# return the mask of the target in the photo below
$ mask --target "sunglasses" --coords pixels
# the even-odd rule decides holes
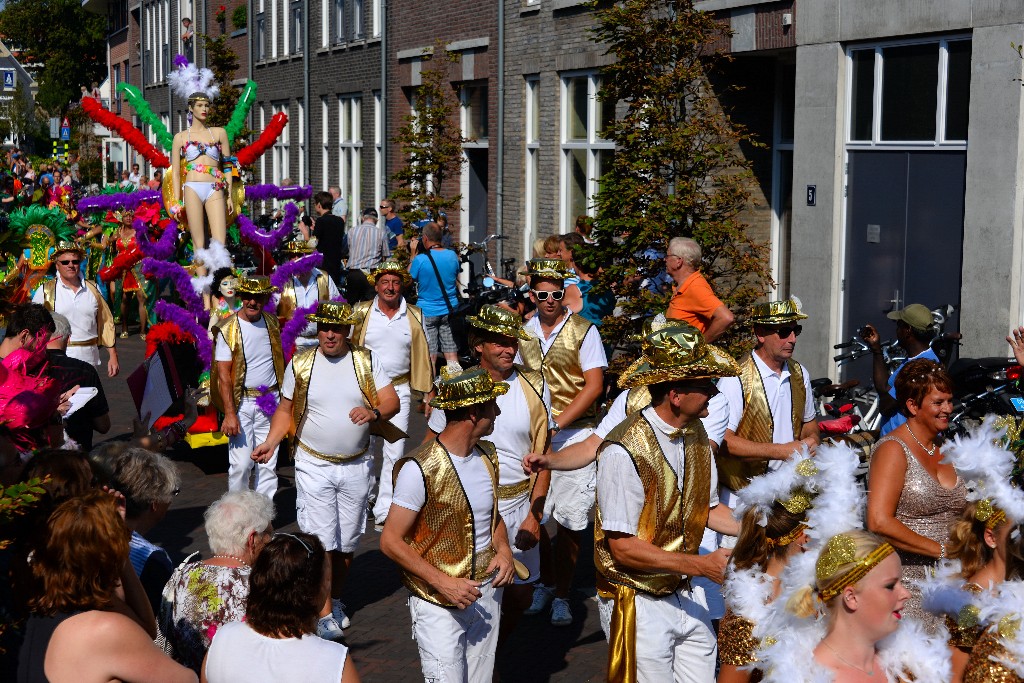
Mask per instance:
[[[787,338],[791,335],[798,337],[802,332],[802,325],[792,325],[790,326],[786,326],[773,328],[772,331],[778,335],[781,340]]]
[[[284,532],[279,532],[272,535],[275,539],[282,536],[289,537],[295,540],[300,543],[307,553],[307,557],[311,556],[313,551],[308,544],[299,537],[293,534]]]
[[[564,290],[546,291],[531,290],[539,302],[547,301],[549,297],[555,301],[561,301],[564,296]]]
[[[77,265],[81,263],[81,260],[61,260],[57,262],[61,265],[67,266],[72,265]]]

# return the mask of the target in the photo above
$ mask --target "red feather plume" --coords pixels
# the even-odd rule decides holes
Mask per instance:
[[[86,97],[81,100],[81,107],[90,118],[106,128],[114,131],[120,136],[152,165],[159,168],[169,168],[171,164],[167,156],[148,141],[142,133],[128,121],[118,116],[101,105],[96,98]]]
[[[236,157],[240,166],[247,166],[253,163],[267,151],[281,134],[288,121],[287,115],[279,112],[273,116],[266,128],[256,140],[247,146],[237,150]]]
[[[108,283],[121,276],[125,271],[130,269],[142,259],[144,255],[136,243],[132,243],[131,247],[118,253],[111,265],[100,269],[99,274],[101,280]]]

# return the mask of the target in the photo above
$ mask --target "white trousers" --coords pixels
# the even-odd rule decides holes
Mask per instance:
[[[254,448],[265,441],[269,433],[270,419],[258,407],[254,398],[243,397],[237,412],[240,429],[239,434],[229,438],[228,451],[229,456],[228,491],[248,490],[250,473],[255,469],[253,489],[273,499],[278,487],[276,468],[278,455],[276,451],[267,463],[254,463],[250,457]]]
[[[386,519],[392,502],[393,492],[393,470],[396,463],[405,453],[406,438],[392,443],[380,438],[383,443],[382,454],[382,463],[378,478],[379,482],[378,492],[373,508],[373,513],[376,524],[383,524]],[[400,409],[397,415],[391,419],[392,424],[404,431],[408,431],[411,406],[411,390],[408,382],[395,387],[400,403]],[[376,440],[380,437],[372,437]]]
[[[512,549],[514,559],[518,560],[524,564],[531,574],[524,580],[515,577],[514,584],[531,584],[539,580],[540,564],[540,554],[539,543],[528,550],[521,550],[515,546],[516,536],[522,524],[528,516],[531,508],[530,493],[528,492],[514,499],[502,499],[498,501],[499,513],[507,528],[508,539]]]
[[[68,357],[80,360],[95,366],[100,366],[102,363],[98,346],[94,345],[90,346],[71,346],[69,345],[66,352]]]
[[[714,683],[717,654],[717,642],[705,602],[703,589],[695,585],[691,592],[681,589],[670,595],[658,598],[639,593],[635,595],[637,683]],[[599,611],[603,632],[608,636],[615,601],[599,597]]]
[[[372,458],[369,454],[341,463],[331,463],[310,455],[300,446],[296,449],[295,466],[295,483],[297,491],[297,520],[300,530],[317,536],[327,551],[336,550],[343,553],[354,553],[364,532],[367,513],[367,501],[371,485]]]
[[[503,589],[493,587],[489,581],[480,587],[481,597],[466,609],[452,609],[444,608],[414,596],[409,598],[413,635],[419,651],[423,676],[426,683],[492,683],[500,618],[500,606]]]
[[[564,528],[574,531],[582,531],[588,527],[590,511],[594,508],[596,497],[596,478],[597,468],[596,461],[580,469],[569,471],[553,471],[547,496],[545,502],[545,522],[549,515]],[[551,448],[556,452],[566,447],[585,440],[593,431],[592,427],[575,430],[565,430],[556,435]],[[568,437],[560,442],[557,436],[561,436],[569,431]]]

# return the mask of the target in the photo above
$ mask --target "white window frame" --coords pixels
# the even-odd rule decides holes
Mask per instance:
[[[288,3],[289,19],[291,22],[291,28],[294,33],[292,36],[291,50],[291,54],[297,55],[301,54],[305,48],[302,32],[305,19],[303,3],[299,0],[292,0]],[[299,20],[295,21],[295,13],[297,12],[299,16]]]
[[[306,145],[306,128],[305,105],[303,98],[297,98],[297,105],[298,150],[298,184],[302,186],[306,185],[306,156],[307,152]]]
[[[272,182],[272,178],[268,178],[267,173],[267,155],[264,154],[259,157],[260,176],[263,183],[267,183]],[[267,113],[268,105],[264,104],[259,106],[259,124],[261,130],[265,130],[268,118]],[[261,203],[261,211],[266,213],[267,205],[266,200]]]
[[[321,118],[322,124],[321,129],[321,135],[322,139],[321,146],[322,163],[321,167],[322,179],[322,185],[327,188],[331,185],[329,176],[330,160],[330,146],[331,142],[330,137],[329,121],[330,111],[328,96],[321,96]]]
[[[532,243],[538,231],[539,197],[539,164],[540,146],[539,123],[536,119],[539,114],[540,75],[531,75],[524,79],[525,106],[524,127],[525,154],[524,165],[525,172],[524,185],[523,255],[532,255]],[[535,127],[537,135],[533,136]]]
[[[331,36],[331,0],[321,0],[320,4],[321,10],[320,32],[321,34],[320,47],[326,47],[330,44]]]
[[[372,0],[372,38],[380,38],[382,21],[381,14],[381,0]]]
[[[598,116],[598,101],[597,94],[600,87],[599,71],[593,70],[563,72],[559,74],[560,86],[561,119],[560,132],[560,164],[559,233],[573,232],[576,215],[569,215],[572,213],[568,196],[570,184],[569,174],[570,166],[569,158],[573,151],[582,149],[587,151],[587,184],[585,189],[586,203],[585,211],[588,216],[595,216],[593,198],[598,190],[599,171],[598,154],[603,151],[615,151],[615,144],[597,136]],[[569,80],[586,78],[588,90],[587,122],[588,140],[582,141],[569,139]]]
[[[361,197],[361,150],[363,145],[362,134],[362,98],[360,94],[338,95],[338,122],[339,180],[338,185],[350,209],[360,205]]]
[[[331,23],[332,38],[331,39],[334,44],[340,44],[346,42],[347,38],[346,32],[348,25],[345,14],[348,0],[321,0],[326,4],[330,4],[330,11],[332,16]]]
[[[948,36],[889,41],[848,46],[846,52],[846,96],[845,137],[847,150],[881,149],[936,149],[963,150],[967,148],[967,140],[947,140],[945,136],[948,95],[948,46],[950,42],[969,41],[973,38],[969,34],[957,34]],[[889,48],[924,44],[935,44],[939,52],[936,107],[936,134],[934,140],[899,141],[895,140],[882,140],[882,95],[884,87],[884,49]],[[874,51],[874,88],[872,100],[872,140],[852,140],[853,110],[853,53],[867,50]]]
[[[280,186],[282,180],[289,177],[290,169],[290,125],[285,125],[281,134],[274,143],[272,148],[273,170],[273,183]],[[287,101],[271,103],[273,115],[280,113],[289,114],[289,105]]]
[[[382,137],[383,127],[383,111],[381,91],[373,91],[374,105],[374,187],[373,192],[374,206],[378,207],[382,198],[382,191],[384,184],[383,170],[384,166],[383,143]],[[354,211],[354,206],[349,209]]]
[[[270,44],[270,51],[269,58],[276,58],[278,55],[278,44],[277,37],[279,33],[278,28],[278,17],[277,8],[278,4],[277,0],[270,0],[270,13],[271,15],[269,40]]]
[[[365,33],[363,25],[365,20],[364,11],[364,0],[350,0],[352,10],[351,15],[351,22],[349,36],[351,40],[359,40],[365,38]]]

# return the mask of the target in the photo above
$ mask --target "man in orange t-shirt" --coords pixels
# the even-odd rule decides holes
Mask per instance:
[[[734,315],[722,301],[717,298],[708,282],[698,271],[702,257],[701,248],[694,240],[683,237],[674,237],[669,243],[666,258],[666,270],[676,284],[675,291],[666,312],[666,318],[684,320],[700,330],[708,342],[715,342],[734,321]]]

